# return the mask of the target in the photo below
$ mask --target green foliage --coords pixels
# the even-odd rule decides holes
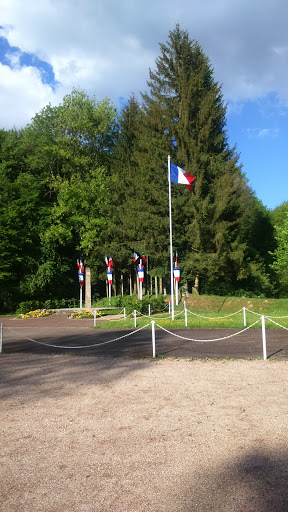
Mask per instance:
[[[81,91],[75,90],[64,98],[63,103],[56,108],[49,105],[42,110],[22,132],[0,132],[0,156],[1,196],[3,200],[0,207],[0,255],[2,263],[0,275],[0,309],[14,309],[19,301],[31,298],[40,302],[76,293],[77,286],[76,260],[81,254],[86,264],[105,237],[108,222],[107,208],[111,199],[107,191],[107,185],[117,126],[116,109],[106,100],[98,103]]]
[[[228,145],[225,129],[226,119],[226,107],[223,102],[221,88],[215,81],[210,63],[197,41],[191,41],[187,32],[183,31],[177,26],[175,30],[170,32],[167,44],[160,44],[161,55],[156,59],[156,71],[150,71],[149,92],[143,95],[145,116],[142,130],[145,136],[140,142],[140,149],[145,146],[143,142],[147,141],[146,157],[141,154],[145,167],[146,174],[157,177],[150,181],[159,195],[161,187],[157,187],[157,181],[164,155],[170,153],[171,159],[187,171],[196,176],[193,193],[178,185],[172,185],[173,223],[175,245],[178,251],[186,278],[191,280],[198,276],[205,280],[220,280],[231,288],[240,285],[236,282],[254,274],[254,267],[250,263],[250,254],[253,246],[258,256],[258,250],[251,237],[251,251],[247,239],[248,229],[245,224],[245,213],[250,204],[252,211],[254,198],[238,163],[238,155]],[[167,187],[163,180],[161,196],[167,205]],[[168,234],[168,225],[163,235],[167,244]],[[162,164],[164,180],[167,176]],[[255,232],[257,218],[252,226]],[[162,210],[158,207],[159,215]]]
[[[162,311],[165,307],[164,296],[160,295],[158,297],[152,296],[153,297],[145,296],[143,297],[142,301],[135,296],[124,295],[124,296],[111,297],[110,302],[108,298],[104,298],[98,301],[93,307],[125,307],[127,315],[131,313],[135,310],[138,312],[145,314],[148,314],[149,310],[149,303],[151,312]]]
[[[280,296],[287,296],[288,292],[288,211],[284,217],[282,222],[277,226],[276,231],[276,235],[277,247],[273,253],[274,261],[271,265],[271,267],[276,273],[278,279]]]
[[[74,308],[79,307],[79,302],[74,297],[70,299],[53,299],[55,300],[50,299],[43,302],[35,301],[32,300],[28,301],[23,301],[19,303],[15,313],[19,314],[23,314],[39,309],[59,309]]]
[[[75,89],[57,106],[48,105],[38,113],[24,130],[0,131],[0,189],[1,193],[0,218],[0,310],[13,311],[19,303],[34,302],[28,309],[56,307],[53,301],[79,294],[76,261],[81,255],[85,265],[90,265],[94,293],[99,296],[105,293],[105,274],[104,252],[114,258],[114,277],[119,283],[121,275],[127,292],[128,276],[135,277],[135,266],[132,262],[133,249],[146,256],[150,277],[169,278],[169,234],[167,156],[196,177],[192,192],[181,186],[172,184],[174,250],[178,252],[181,269],[181,285],[188,283],[191,288],[196,277],[200,279],[200,291],[225,294],[284,295],[288,293],[287,250],[288,229],[287,202],[269,213],[249,187],[234,148],[229,147],[226,131],[226,110],[220,86],[215,80],[210,62],[200,45],[177,25],[169,34],[166,44],[160,44],[160,54],[155,63],[155,69],[150,71],[147,90],[140,104],[132,94],[119,116],[108,99],[98,102],[82,91]],[[147,304],[154,299],[145,296],[140,304],[127,297],[127,308],[147,312]],[[157,301],[155,309],[161,309]]]

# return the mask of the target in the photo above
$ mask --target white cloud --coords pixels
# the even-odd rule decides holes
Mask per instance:
[[[49,86],[42,84],[39,71],[33,67],[26,67],[19,69],[11,69],[7,66],[0,64],[0,74],[1,78],[0,85],[0,128],[8,129],[14,127],[19,128],[24,126],[29,123],[34,114],[50,102],[54,104],[56,97]]]
[[[261,130],[260,130],[258,134],[258,137],[262,138],[263,137],[270,137],[275,138],[279,136],[279,129],[271,129],[265,128]]]
[[[248,135],[249,138],[261,138],[259,139],[268,138],[277,138],[280,134],[280,130],[277,128],[272,128],[274,129],[268,128],[260,128],[262,129],[256,128],[247,128],[246,131]]]
[[[60,96],[60,92],[70,92],[73,87],[80,87],[99,98],[108,97],[117,102],[117,97],[126,97],[132,92],[145,91],[150,68],[154,68],[156,58],[160,53],[158,42],[166,43],[169,30],[173,30],[177,22],[189,32],[191,39],[197,39],[212,62],[216,79],[223,84],[224,97],[233,105],[246,100],[254,100],[273,92],[277,94],[286,108],[288,101],[288,36],[287,32],[288,4],[285,0],[233,0],[205,0],[201,3],[197,0],[164,0],[140,2],[132,0],[46,0],[1,0],[1,15],[2,35],[8,38],[10,44],[26,52],[33,53],[53,66],[56,78],[63,88],[57,89],[55,95],[38,81],[40,90],[45,91],[41,98],[51,97],[55,102]],[[22,109],[30,113],[30,101],[26,102],[24,89]],[[24,86],[29,100],[29,79]],[[15,55],[13,66],[18,63]],[[0,87],[3,80],[0,76]]]
[[[10,67],[16,69],[20,69],[20,57],[21,53],[20,52],[16,52],[14,53],[8,52],[6,55],[7,58],[10,64]]]

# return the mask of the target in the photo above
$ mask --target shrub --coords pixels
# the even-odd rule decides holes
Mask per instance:
[[[72,308],[79,307],[79,300],[73,298],[70,299],[50,299],[43,302],[35,301],[26,301],[20,302],[16,310],[16,314],[25,314],[31,311],[42,309],[55,309]]]
[[[121,296],[111,297],[110,304],[108,298],[101,299],[96,303],[95,307],[121,307],[126,308],[126,314],[129,314],[136,309],[139,313],[148,314],[150,303],[151,312],[154,312],[163,310],[165,306],[164,297],[162,295],[157,297],[153,296],[144,296],[141,302],[137,296],[123,295],[125,296]]]

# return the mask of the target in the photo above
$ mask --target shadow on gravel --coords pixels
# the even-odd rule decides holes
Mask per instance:
[[[199,476],[197,483],[197,489],[188,500],[187,512],[288,512],[288,456],[287,449],[281,452],[268,453],[264,450],[258,449],[243,457],[236,463],[232,463],[223,469],[219,468],[213,473]]]
[[[127,375],[154,363],[150,360],[142,361],[125,358],[97,357],[76,357],[70,354],[57,355],[51,354],[28,354],[19,353],[8,355],[2,359],[0,377],[1,401],[11,398],[16,399],[22,404],[36,402],[45,398],[58,398],[71,395],[71,388],[76,388],[78,393],[84,392],[88,387],[95,389],[95,393],[105,393],[105,389],[111,386],[114,381],[125,379]]]
[[[110,329],[83,327],[70,321],[68,325],[62,326],[36,323],[24,324],[18,323],[12,328],[4,327],[3,350],[4,354],[19,352],[23,353],[70,354],[81,356],[91,355],[95,356],[124,357],[136,358],[141,357],[152,357],[152,331],[150,327],[141,330],[127,329]],[[263,349],[261,329],[254,329],[238,334],[235,329],[173,329],[172,333],[156,328],[156,356],[167,357],[205,359],[229,358],[234,359],[263,359]],[[287,331],[273,329],[266,330],[267,348],[267,354],[269,359],[287,359],[288,351],[288,340]]]

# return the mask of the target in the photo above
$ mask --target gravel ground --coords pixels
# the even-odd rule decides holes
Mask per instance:
[[[288,418],[287,361],[240,361],[134,360],[130,358],[86,357],[44,354],[3,353],[1,357],[0,476],[0,511],[7,512],[232,512],[288,512],[288,465],[287,434]]]

